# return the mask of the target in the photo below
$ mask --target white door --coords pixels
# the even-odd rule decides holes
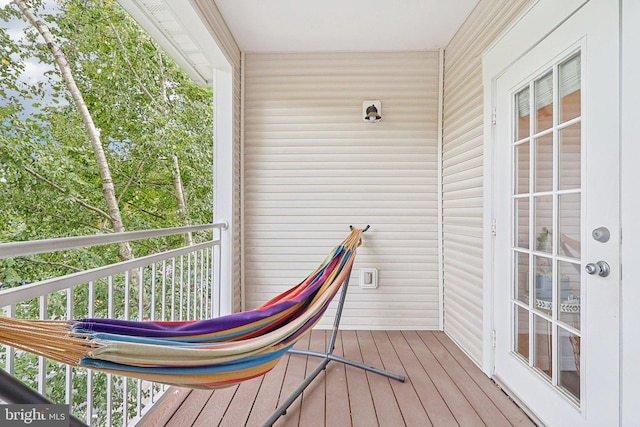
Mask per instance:
[[[619,426],[619,245],[619,100],[618,1],[590,0],[533,46],[495,79],[495,119],[494,135],[495,171],[494,214],[495,218],[494,277],[495,378],[547,426]]]

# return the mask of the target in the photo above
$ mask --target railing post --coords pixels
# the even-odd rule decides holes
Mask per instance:
[[[234,194],[238,180],[235,169],[236,159],[236,146],[234,138],[234,85],[233,70],[213,69],[212,82],[214,97],[214,138],[211,143],[215,140],[213,165],[214,177],[214,198],[213,214],[214,220],[229,219],[229,224],[225,229],[220,231],[220,236],[224,243],[221,248],[221,269],[219,301],[220,307],[220,315],[230,314],[233,310],[233,257],[234,245],[233,240],[235,211]]]

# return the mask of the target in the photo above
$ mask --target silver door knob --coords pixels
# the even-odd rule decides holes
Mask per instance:
[[[588,274],[592,275],[597,274],[602,277],[607,277],[610,272],[610,266],[604,261],[599,261],[596,263],[590,263],[585,266],[585,270]]]

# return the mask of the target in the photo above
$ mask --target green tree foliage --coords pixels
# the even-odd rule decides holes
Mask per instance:
[[[212,201],[212,94],[210,89],[198,87],[113,0],[58,0],[54,5],[31,2],[30,7],[45,21],[68,60],[73,74],[100,134],[113,177],[122,218],[127,231],[183,225],[173,185],[173,155],[178,157],[185,191],[188,221],[192,224],[210,222]],[[30,240],[110,232],[98,168],[80,117],[55,67],[52,55],[35,29],[27,25],[22,40],[12,40],[5,29],[0,28],[0,233],[0,242]],[[116,248],[105,247],[26,259],[0,260],[0,282],[33,281],[117,261]],[[136,256],[182,243],[180,235],[172,238],[135,245]],[[27,61],[50,65],[43,81],[27,81],[24,77]],[[24,19],[15,6],[9,5],[0,11],[0,21]]]
[[[127,230],[140,230],[210,222],[212,202],[212,94],[210,89],[198,87],[113,0],[29,1],[29,8],[47,24],[68,61],[75,79],[100,134],[114,182],[123,222]],[[35,28],[25,22],[22,39],[10,38],[8,28],[24,17],[12,3],[0,10],[0,242],[21,241],[112,232],[103,195],[100,175],[83,122],[61,77],[50,51]],[[0,259],[0,283],[15,285],[27,281],[32,282],[119,261],[117,247],[107,246],[20,258]],[[88,285],[80,285],[70,294],[59,291],[48,296],[46,317],[53,319],[87,317]],[[86,405],[87,379],[91,375],[94,390],[106,390],[106,375],[73,368],[72,402],[75,414],[81,416]],[[47,365],[47,394],[55,402],[64,402],[66,367],[50,361]],[[134,244],[136,257],[184,244],[182,235]],[[36,388],[37,357],[21,354],[14,367],[17,376]],[[92,308],[96,317],[107,317],[107,283],[96,281]],[[114,278],[114,317],[122,317],[124,308],[125,277],[120,275]],[[91,425],[106,425],[106,395],[96,394],[93,403],[97,419],[87,420]],[[185,196],[186,218],[182,218],[174,187],[176,156]],[[39,318],[39,300],[35,299],[16,306],[16,317]],[[114,378],[112,389],[118,403],[125,394],[124,382],[133,390],[137,384],[130,379]],[[149,289],[155,285],[147,274],[128,291],[131,304],[135,307],[139,286]],[[131,401],[127,412],[120,405],[113,408],[112,425],[121,425],[124,414],[135,415],[135,402]],[[45,79],[27,80],[29,64],[46,67]],[[74,313],[67,313],[67,300],[72,297]],[[0,366],[6,354],[0,351]]]

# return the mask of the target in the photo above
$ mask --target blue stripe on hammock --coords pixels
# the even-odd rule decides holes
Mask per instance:
[[[245,357],[239,360],[208,365],[187,367],[181,366],[176,367],[158,366],[141,367],[122,364],[86,357],[80,360],[80,366],[96,369],[106,369],[127,372],[153,373],[170,375],[203,374],[227,373],[239,370],[246,369],[262,365],[281,357],[293,346],[290,345],[276,351],[259,355]]]

